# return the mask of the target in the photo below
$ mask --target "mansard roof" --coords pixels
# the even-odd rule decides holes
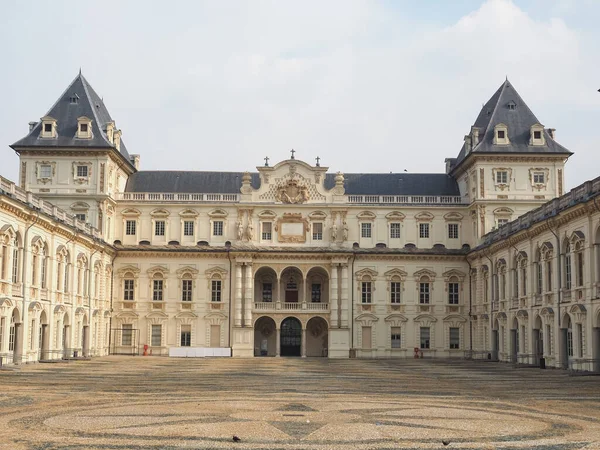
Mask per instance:
[[[53,118],[57,124],[57,138],[41,138],[42,121],[37,122],[25,137],[14,143],[11,147],[15,149],[30,147],[43,148],[60,148],[111,149],[120,154],[130,163],[130,158],[123,140],[120,141],[120,152],[116,150],[115,146],[110,142],[106,133],[106,124],[113,121],[103,101],[80,72],[75,78],[50,109],[44,116]],[[83,139],[77,138],[78,120],[81,116],[91,119],[92,139]],[[77,101],[70,101],[73,97]]]
[[[548,130],[544,128],[545,146],[529,146],[531,127],[541,123],[518,93],[512,84],[507,79],[482,108],[472,127],[479,129],[479,142],[473,146],[471,153],[476,154],[490,153],[495,154],[509,153],[516,154],[550,154],[570,156],[572,152],[556,142],[551,136]],[[506,125],[508,130],[509,145],[494,145],[494,128],[501,124]],[[468,155],[464,144],[452,166],[457,167]]]
[[[350,195],[418,195],[461,196],[456,180],[449,175],[443,174],[376,173],[370,174],[352,173],[344,175],[345,194]],[[129,177],[125,192],[200,193],[239,193],[242,183],[243,172],[145,171],[139,171]],[[324,182],[325,189],[332,189],[335,185],[335,174],[326,174]],[[251,173],[251,186],[257,190],[260,186],[260,178],[258,173]]]

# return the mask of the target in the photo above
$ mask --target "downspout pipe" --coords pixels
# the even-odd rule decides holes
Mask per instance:
[[[114,262],[117,256],[117,251],[111,259],[111,268],[112,266],[111,275],[110,298],[110,306],[109,329],[108,352],[110,355],[110,351],[112,339],[112,321],[113,305],[114,283],[114,272],[115,274],[114,266]]]
[[[472,277],[471,273],[472,271],[472,267],[470,262],[467,257],[467,263],[469,267],[469,310],[468,314],[469,320],[469,347],[472,359],[473,346],[472,325]]]
[[[354,264],[356,257],[356,253],[353,249],[352,255],[351,272],[350,276],[351,278],[351,318],[350,322],[351,342],[351,350],[355,350],[354,347],[354,295],[355,297],[354,288]]]
[[[231,339],[232,329],[232,323],[231,319],[232,313],[232,263],[230,251],[230,247],[227,247],[227,255],[229,262],[229,292],[228,299],[229,307],[228,305],[229,310],[228,317],[228,344],[230,348],[230,357],[234,356],[233,355]]]

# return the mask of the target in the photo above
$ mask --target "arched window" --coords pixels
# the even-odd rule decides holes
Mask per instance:
[[[584,258],[583,260],[584,241],[581,240],[575,243],[575,249],[576,271],[576,286],[581,288],[584,284]]]
[[[20,260],[19,255],[19,243],[18,236],[15,236],[13,242],[13,246],[12,269],[12,283],[18,283],[19,279],[19,264]]]
[[[572,286],[572,264],[571,245],[567,240],[565,247],[564,265],[565,279],[565,289],[571,290]]]
[[[539,249],[536,251],[535,264],[534,262],[535,267],[536,279],[536,294],[541,295],[543,288],[543,279],[542,274],[543,274],[541,258],[541,252]]]

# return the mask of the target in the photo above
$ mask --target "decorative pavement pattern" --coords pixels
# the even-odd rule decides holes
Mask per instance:
[[[433,360],[340,360],[285,358],[242,359],[173,359],[154,357],[113,357],[90,360],[21,366],[19,370],[0,370],[0,449],[172,449],[176,448],[303,449],[447,448],[452,449],[600,449],[600,376],[570,376],[568,372],[515,367],[499,363]],[[236,443],[231,440],[235,434],[242,440]]]

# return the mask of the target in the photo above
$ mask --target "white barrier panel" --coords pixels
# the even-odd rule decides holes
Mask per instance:
[[[170,347],[169,350],[169,357],[231,357],[231,348],[216,348],[194,347]]]

